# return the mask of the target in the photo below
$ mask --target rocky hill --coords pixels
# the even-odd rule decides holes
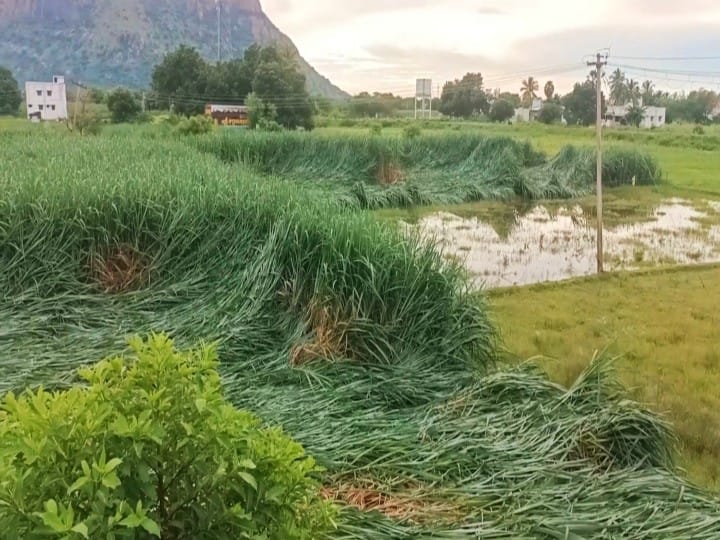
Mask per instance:
[[[148,86],[152,70],[165,54],[183,44],[195,45],[207,59],[217,59],[218,45],[218,5],[220,10],[220,52],[223,59],[238,58],[251,43],[279,44],[297,53],[311,93],[335,99],[346,97],[345,93],[321,75],[300,56],[291,40],[276,27],[262,10],[259,0],[89,0],[0,0],[0,65],[10,68],[20,81],[35,79],[48,80],[54,74],[64,74],[69,78],[93,85],[143,87]]]

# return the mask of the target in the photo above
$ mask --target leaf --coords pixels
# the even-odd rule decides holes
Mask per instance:
[[[206,399],[199,398],[195,400],[195,406],[199,413],[201,413],[205,410],[207,403]]]
[[[239,467],[253,470],[257,468],[255,463],[252,460],[248,459],[242,459],[238,464]]]
[[[46,511],[55,515],[59,514],[58,513],[58,509],[57,504],[53,499],[49,499],[45,504]]]
[[[242,479],[256,490],[257,490],[257,484],[255,479],[251,474],[247,472],[242,471],[237,474],[242,478]]]
[[[87,476],[82,476],[75,481],[67,490],[67,494],[70,495],[75,492],[78,491],[87,484],[91,479]]]
[[[150,534],[159,538],[161,537],[161,533],[159,525],[155,521],[151,519],[146,517],[141,524],[142,528],[146,530]]]
[[[136,514],[132,513],[121,521],[120,520],[119,525],[129,528],[136,528],[142,525],[143,521],[143,517]]]
[[[53,499],[46,501],[45,505],[46,511],[41,513],[37,511],[34,515],[40,518],[45,526],[58,533],[67,532],[70,528],[61,519],[58,514],[58,509],[57,504]]]
[[[79,534],[84,538],[88,539],[89,537],[89,532],[88,528],[85,524],[85,523],[82,522],[77,524],[70,530]]]
[[[121,459],[117,458],[112,458],[105,466],[105,473],[109,473],[115,470],[118,466],[122,464],[123,462]]]
[[[270,501],[280,504],[282,502],[281,498],[285,493],[285,488],[280,485],[275,485],[269,489],[266,493],[265,498]]]
[[[121,482],[118,477],[116,473],[111,472],[103,476],[102,480],[102,484],[106,487],[110,489],[114,489],[120,486]]]

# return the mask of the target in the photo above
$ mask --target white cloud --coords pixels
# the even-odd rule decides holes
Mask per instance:
[[[387,90],[402,93],[412,92],[414,76],[430,76],[439,81],[461,76],[466,70],[482,71],[488,80],[496,80],[499,87],[513,89],[518,83],[509,75],[514,72],[539,70],[545,67],[577,63],[580,73],[570,76],[558,73],[556,78],[562,86],[582,77],[582,57],[599,48],[610,46],[623,55],[653,55],[654,51],[673,49],[684,55],[690,52],[712,54],[720,44],[713,34],[720,36],[720,3],[715,0],[636,0],[608,0],[604,1],[552,0],[531,3],[525,0],[446,0],[442,2],[423,0],[315,0],[311,2],[296,0],[265,0],[262,5],[273,21],[294,40],[303,55],[323,73],[348,91]]]

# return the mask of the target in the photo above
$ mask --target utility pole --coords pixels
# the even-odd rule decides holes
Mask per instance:
[[[216,5],[217,17],[217,62],[219,63],[221,60],[221,12],[219,0],[215,0]]]
[[[594,66],[596,70],[596,104],[597,110],[596,117],[597,139],[597,242],[597,273],[601,275],[604,271],[603,230],[603,195],[602,172],[603,157],[602,140],[602,69],[607,63],[607,56],[603,59],[600,53],[598,53],[595,62],[587,62],[588,66]]]
[[[144,91],[142,94],[142,112],[145,113],[146,111],[146,94]]]

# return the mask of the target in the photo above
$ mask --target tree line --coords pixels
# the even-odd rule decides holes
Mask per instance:
[[[257,126],[312,129],[314,114],[318,104],[312,100],[306,89],[306,78],[300,71],[296,56],[289,52],[274,46],[262,47],[254,44],[246,50],[243,57],[225,62],[215,63],[207,62],[196,49],[184,45],[169,54],[153,69],[150,92],[145,95],[147,108],[153,110],[169,110],[178,115],[191,116],[203,113],[206,104],[213,102],[225,104],[247,104],[250,108],[251,122]],[[142,111],[142,93],[124,88],[117,88],[107,93],[100,89],[92,89],[86,94],[90,101],[107,104],[114,122],[125,122],[137,119]],[[16,81],[9,70],[0,67],[0,114],[17,114],[23,99]]]
[[[543,99],[543,105],[537,116],[538,120],[547,124],[558,122],[563,118],[571,125],[593,125],[596,120],[596,74],[592,70],[583,81],[576,82],[570,92],[561,96],[557,94],[554,81],[546,81],[544,85],[537,79],[531,76],[522,81],[518,93],[487,89],[481,73],[468,73],[461,78],[445,83],[440,97],[434,100],[433,108],[450,117],[468,119],[472,118],[485,119],[496,122],[506,122],[513,118],[518,107],[531,107],[534,100]],[[672,94],[657,89],[651,80],[640,82],[627,78],[619,68],[609,76],[609,94],[602,92],[602,109],[604,115],[610,105],[627,106],[627,123],[639,125],[643,118],[646,106],[666,107],[666,122],[708,123],[713,120],[713,115],[720,104],[720,96],[715,91],[700,89],[685,93],[680,92]],[[391,116],[403,109],[412,110],[414,98],[404,98],[388,93],[370,93],[364,92],[352,98],[349,104],[349,114],[362,117]]]
[[[270,129],[283,127],[312,129],[315,112],[327,112],[331,106],[328,102],[310,97],[305,86],[305,79],[293,54],[275,47],[262,47],[255,45],[247,49],[242,58],[218,63],[206,62],[195,48],[184,46],[168,54],[152,73],[151,91],[146,95],[147,109],[170,110],[177,114],[189,116],[202,113],[207,102],[249,105],[251,125]],[[487,89],[480,72],[465,75],[444,85],[440,96],[433,100],[433,109],[453,118],[483,118],[498,122],[505,122],[513,118],[518,107],[530,107],[535,99],[542,98],[544,103],[537,115],[539,122],[557,123],[563,118],[570,124],[590,125],[595,123],[596,113],[595,72],[590,72],[585,80],[575,83],[571,91],[560,97],[552,80],[542,83],[532,76],[522,81],[518,93]],[[608,76],[608,96],[603,92],[603,113],[609,105],[626,107],[626,122],[639,125],[644,116],[646,106],[666,107],[666,122],[708,123],[713,119],[720,101],[719,93],[704,89],[671,94],[657,89],[652,80],[636,81],[618,69]],[[342,105],[349,115],[360,117],[392,117],[402,110],[413,110],[415,98],[377,92],[372,94],[363,91]],[[139,117],[142,110],[140,92],[120,88],[107,93],[99,89],[91,89],[88,95],[91,101],[107,104],[114,122],[130,121]],[[23,98],[17,82],[9,70],[0,67],[0,114],[17,114]]]

